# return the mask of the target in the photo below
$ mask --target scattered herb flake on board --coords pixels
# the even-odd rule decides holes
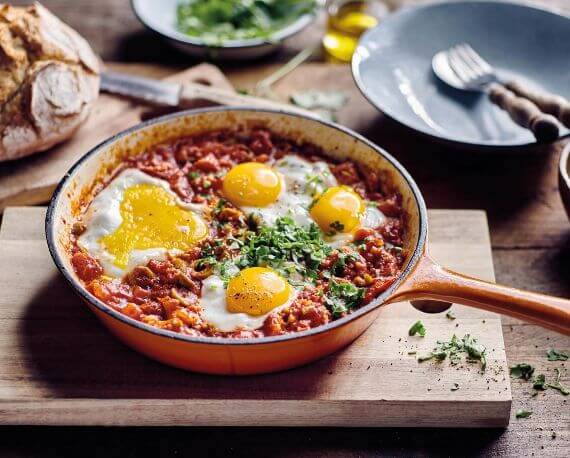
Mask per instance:
[[[409,336],[414,336],[418,333],[423,338],[426,334],[426,330],[421,320],[419,320],[413,324],[410,328],[408,332]]]
[[[534,367],[526,363],[521,363],[510,367],[510,373],[511,377],[519,379],[530,380],[534,372]]]
[[[561,394],[566,396],[570,394],[570,389],[560,382],[561,374],[561,372],[559,368],[555,368],[556,374],[557,372],[556,378],[554,383],[547,383],[546,385],[550,388],[556,389],[556,390],[560,391]]]
[[[446,317],[450,320],[455,320],[456,318],[451,311],[450,311],[446,313]]]
[[[483,345],[479,344],[477,340],[467,333],[460,341],[454,334],[449,342],[438,341],[432,352],[426,355],[418,357],[418,362],[422,362],[433,359],[442,361],[449,357],[451,365],[456,365],[461,359],[461,354],[466,354],[466,358],[467,362],[481,361],[481,371],[486,370],[486,349]]]
[[[533,412],[531,411],[520,409],[518,409],[516,413],[516,418],[527,418],[531,416]]]
[[[549,361],[564,361],[568,360],[568,355],[565,351],[557,350],[553,348],[549,349],[547,353],[547,357]]]
[[[533,378],[533,387],[535,390],[539,390],[543,391],[547,389],[548,385],[546,384],[545,375],[543,374],[539,374]]]

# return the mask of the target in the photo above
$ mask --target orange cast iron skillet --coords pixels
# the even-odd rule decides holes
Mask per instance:
[[[432,299],[460,303],[516,317],[570,335],[570,301],[496,285],[454,273],[436,264],[429,256],[427,242],[428,235],[426,206],[419,190],[407,171],[387,152],[346,128],[319,120],[283,112],[254,109],[215,108],[178,113],[141,124],[113,137],[92,150],[73,166],[60,183],[50,204],[46,219],[46,232],[49,249],[57,266],[67,280],[108,329],[121,340],[139,352],[164,363],[188,370],[216,374],[256,374],[282,370],[305,364],[332,353],[351,343],[368,328],[377,316],[381,305],[413,299]],[[405,247],[408,254],[404,270],[397,281],[374,301],[351,314],[326,325],[302,332],[255,339],[234,339],[188,336],[152,327],[130,318],[112,309],[87,292],[71,267],[68,253],[70,228],[81,212],[79,200],[91,197],[95,191],[94,185],[109,175],[122,158],[138,153],[147,146],[185,135],[190,135],[209,130],[262,125],[287,138],[314,143],[322,148],[325,154],[336,160],[351,159],[380,171],[402,195],[404,208],[407,214],[407,229]]]

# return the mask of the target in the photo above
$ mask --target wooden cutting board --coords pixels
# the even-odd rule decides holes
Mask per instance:
[[[508,424],[511,402],[511,393],[500,319],[498,315],[457,305],[451,308],[457,320],[451,321],[443,314],[426,314],[405,303],[386,306],[374,325],[360,338],[345,350],[305,367],[271,375],[240,377],[225,377],[194,374],[167,367],[141,356],[113,338],[65,283],[48,254],[43,231],[44,208],[7,208],[0,232],[0,391],[0,424],[78,425],[317,426],[498,427]],[[435,258],[449,267],[489,280],[494,278],[488,230],[485,212],[433,210],[429,212],[431,245]],[[466,332],[478,337],[488,350],[488,366],[484,374],[479,374],[479,364],[420,363],[407,352],[427,353],[438,340],[448,340],[455,333],[461,338]],[[428,329],[426,337],[408,337],[408,328],[420,318]],[[451,391],[457,382],[459,389]]]
[[[109,137],[139,122],[148,108],[133,103],[112,95],[101,94],[86,122],[71,139],[45,152],[17,161],[0,163],[0,213],[9,205],[30,205],[44,203],[49,200],[56,185],[71,166],[84,154],[92,148]],[[194,82],[233,91],[233,87],[217,67],[207,64],[201,64],[164,79],[179,83]]]

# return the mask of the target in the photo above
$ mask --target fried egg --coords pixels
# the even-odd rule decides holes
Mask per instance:
[[[335,186],[327,189],[315,198],[310,208],[310,215],[325,234],[325,238],[329,245],[338,248],[353,238],[353,233],[359,228],[375,228],[381,225],[385,220],[384,214],[375,206],[366,205],[365,201],[351,188],[347,186]]]
[[[324,161],[310,162],[298,156],[291,155],[277,161],[271,166],[259,163],[244,163],[234,166],[224,178],[222,190],[225,197],[247,215],[258,214],[266,225],[274,225],[277,219],[288,215],[299,225],[308,226],[312,221],[309,215],[308,208],[315,194],[330,186],[336,185],[336,179]]]
[[[367,206],[360,196],[349,186],[340,186],[327,163],[323,161],[311,162],[293,154],[277,161],[271,166],[259,163],[243,163],[234,167],[228,172],[223,181],[223,192],[225,197],[247,215],[258,214],[266,225],[274,225],[279,217],[289,216],[298,224],[304,227],[316,222],[326,235],[326,241],[336,248],[351,240],[353,232],[359,227],[375,228],[381,225],[386,218],[376,206]]]
[[[190,204],[182,201],[171,189],[166,181],[152,177],[137,169],[126,169],[111,181],[92,201],[84,216],[85,232],[77,239],[78,246],[86,251],[100,262],[106,274],[115,277],[120,277],[138,265],[143,265],[152,259],[165,259],[168,254],[180,254],[208,236],[209,228],[202,216],[205,211],[204,205]]]
[[[217,275],[211,275],[202,282],[200,305],[202,309],[201,316],[203,320],[224,332],[228,332],[241,329],[252,330],[260,328],[269,315],[290,305],[294,300],[297,294],[296,290],[280,275],[275,270],[265,267],[251,267],[240,271],[236,271],[225,287],[224,279]]]

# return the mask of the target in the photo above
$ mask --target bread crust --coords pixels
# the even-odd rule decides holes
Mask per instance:
[[[0,161],[14,160],[47,149],[71,136],[86,118],[98,95],[100,78],[100,65],[97,57],[82,37],[39,4],[28,7],[14,7],[6,4],[0,5]]]

